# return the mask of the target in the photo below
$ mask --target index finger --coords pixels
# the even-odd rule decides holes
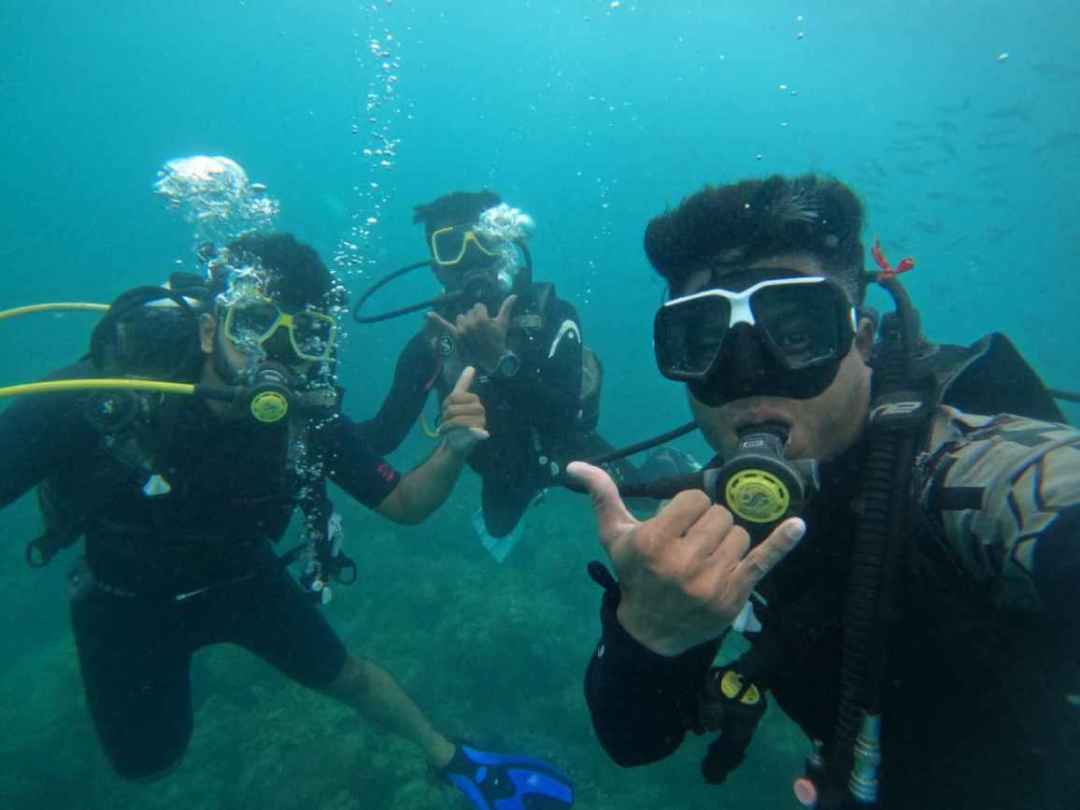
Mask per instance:
[[[438,314],[434,312],[428,312],[427,315],[428,321],[440,328],[447,334],[451,336],[458,336],[458,330],[455,325],[450,323]]]
[[[473,381],[476,373],[474,366],[467,366],[462,372],[451,392],[450,396],[467,393]]]
[[[518,298],[517,294],[512,294],[505,299],[502,304],[495,319],[500,326],[504,328],[509,325],[511,312]]]

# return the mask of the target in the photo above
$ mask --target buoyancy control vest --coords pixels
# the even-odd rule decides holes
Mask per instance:
[[[969,347],[921,345],[913,357],[906,379],[915,380],[929,406],[914,412],[906,428],[911,441],[880,454],[874,463],[868,450],[860,456],[861,495],[857,496],[859,510],[887,510],[897,527],[900,543],[880,543],[884,557],[859,561],[858,542],[855,550],[832,549],[848,558],[850,570],[883,567],[883,587],[867,592],[860,607],[850,585],[843,609],[822,607],[825,595],[808,582],[803,598],[765,608],[765,629],[752,635],[753,650],[734,662],[713,669],[702,695],[703,712],[711,712],[712,725],[703,725],[721,731],[702,767],[709,781],[722,782],[730,769],[742,761],[749,736],[744,729],[748,714],[756,721],[763,713],[764,694],[774,674],[798,664],[785,659],[785,650],[811,649],[832,639],[833,646],[818,653],[845,660],[846,667],[837,667],[831,694],[815,693],[800,707],[784,705],[788,712],[818,714],[818,727],[835,725],[807,761],[813,800],[821,808],[877,807],[877,767],[882,753],[879,722],[882,708],[895,709],[895,696],[906,670],[900,666],[894,679],[894,662],[907,663],[906,676],[923,676],[948,662],[935,663],[932,656],[951,649],[947,639],[963,639],[968,647],[982,651],[978,669],[1007,674],[1014,684],[1025,682],[1044,690],[1036,699],[1025,688],[1003,693],[1017,700],[1005,710],[1032,724],[1036,715],[1046,720],[1053,703],[1049,695],[1061,696],[1060,668],[1047,667],[1054,633],[1037,633],[1021,617],[1004,617],[974,591],[961,572],[932,557],[941,544],[933,534],[936,521],[913,496],[922,486],[915,458],[927,447],[930,420],[942,403],[971,413],[1007,412],[1047,421],[1064,421],[1062,413],[1037,375],[1002,334],[991,334]],[[898,713],[909,728],[885,729],[886,747],[905,737],[915,746],[921,736],[915,728],[924,717],[912,711]],[[948,774],[960,791],[970,788],[972,775],[956,763]],[[874,403],[891,405],[902,418],[906,410],[905,403],[918,399],[897,388],[901,395]],[[876,472],[863,466],[876,463],[880,504],[874,505],[866,497]],[[747,705],[746,695],[750,684],[761,687],[761,709]],[[733,672],[740,690],[719,691],[714,686]],[[926,650],[921,654],[905,647],[911,639],[922,639]],[[824,627],[828,615],[842,617],[841,627]],[[901,490],[892,492],[898,470],[906,471]],[[857,799],[858,782],[865,776],[867,789],[863,799]],[[812,703],[841,701],[825,710],[812,709]],[[958,671],[971,673],[971,656]],[[727,716],[737,732],[724,731]],[[927,807],[948,796],[929,797]],[[843,717],[845,691],[850,717]],[[1005,637],[1023,640],[1017,643],[1003,643]],[[930,629],[922,636],[911,629]],[[880,362],[874,367],[880,381]]]
[[[99,436],[91,457],[75,459],[49,475],[36,489],[45,532],[27,544],[26,559],[32,567],[44,566],[64,548],[76,544],[118,491],[141,490],[150,500],[172,487],[162,467],[166,453],[177,441],[175,434],[188,426],[184,410],[190,399],[155,392],[119,391],[79,393],[75,399],[83,417]],[[92,334],[89,351],[77,367],[79,376],[148,379],[175,382],[193,382],[199,377],[203,357],[199,347],[198,316],[209,305],[209,291],[204,281],[188,274],[174,274],[168,288],[142,287],[127,291],[116,300]],[[265,466],[283,470],[277,478],[282,502],[288,499],[286,491],[298,490],[311,569],[317,572],[312,587],[326,571],[355,567],[340,551],[340,532],[333,529],[335,515],[326,490],[325,474],[320,459],[304,458],[305,479],[299,487],[285,471],[299,466],[295,455],[319,443],[310,441],[312,428],[340,410],[340,391],[334,390],[331,397],[311,397],[317,407],[290,409],[286,425],[274,426]],[[276,539],[285,528],[278,518],[271,518],[266,533]],[[302,555],[303,546],[287,555],[291,560]]]

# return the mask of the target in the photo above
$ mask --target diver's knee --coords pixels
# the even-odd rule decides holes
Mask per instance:
[[[168,777],[179,768],[183,758],[183,752],[179,752],[174,756],[163,762],[155,763],[138,763],[124,762],[114,759],[111,764],[115,773],[123,780],[134,784],[143,784],[147,785],[159,782]]]
[[[347,654],[340,672],[322,691],[339,698],[344,698],[361,696],[371,691],[372,685],[372,665],[363,659]]]

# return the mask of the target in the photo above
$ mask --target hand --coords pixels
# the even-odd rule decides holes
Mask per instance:
[[[507,347],[506,337],[509,328],[512,309],[517,300],[517,295],[510,295],[503,302],[495,319],[491,318],[485,305],[480,302],[464,313],[458,316],[453,324],[434,312],[428,312],[429,323],[434,323],[446,334],[450,335],[462,348],[462,356],[465,361],[473,363],[489,374],[495,370]]]
[[[715,504],[700,490],[681,491],[658,515],[643,523],[634,518],[626,508],[612,479],[602,469],[580,462],[572,462],[566,471],[583,483],[592,496],[601,542],[614,566],[621,588],[621,599],[617,612],[619,622],[637,641],[660,655],[674,656],[720,635],[740,613],[757,583],[795,547],[805,532],[805,523],[796,517],[783,522],[759,545],[751,550],[748,532],[734,524],[730,511]]]
[[[485,430],[486,416],[484,407],[478,395],[468,391],[475,377],[475,368],[469,366],[464,369],[453,389],[443,402],[438,432],[444,439],[447,447],[458,454],[467,455],[477,443],[487,439],[491,435]]]

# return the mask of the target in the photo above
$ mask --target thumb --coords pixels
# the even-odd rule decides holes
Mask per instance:
[[[467,366],[462,372],[452,389],[450,396],[463,394],[467,392],[472,384],[475,377],[475,368],[472,366]]]
[[[504,328],[508,328],[511,311],[518,298],[517,294],[512,294],[505,299],[500,307],[496,320],[500,327]]]
[[[601,468],[576,460],[567,466],[566,472],[583,484],[591,496],[599,530],[601,542],[606,546],[612,540],[639,523],[627,509],[612,478]]]

